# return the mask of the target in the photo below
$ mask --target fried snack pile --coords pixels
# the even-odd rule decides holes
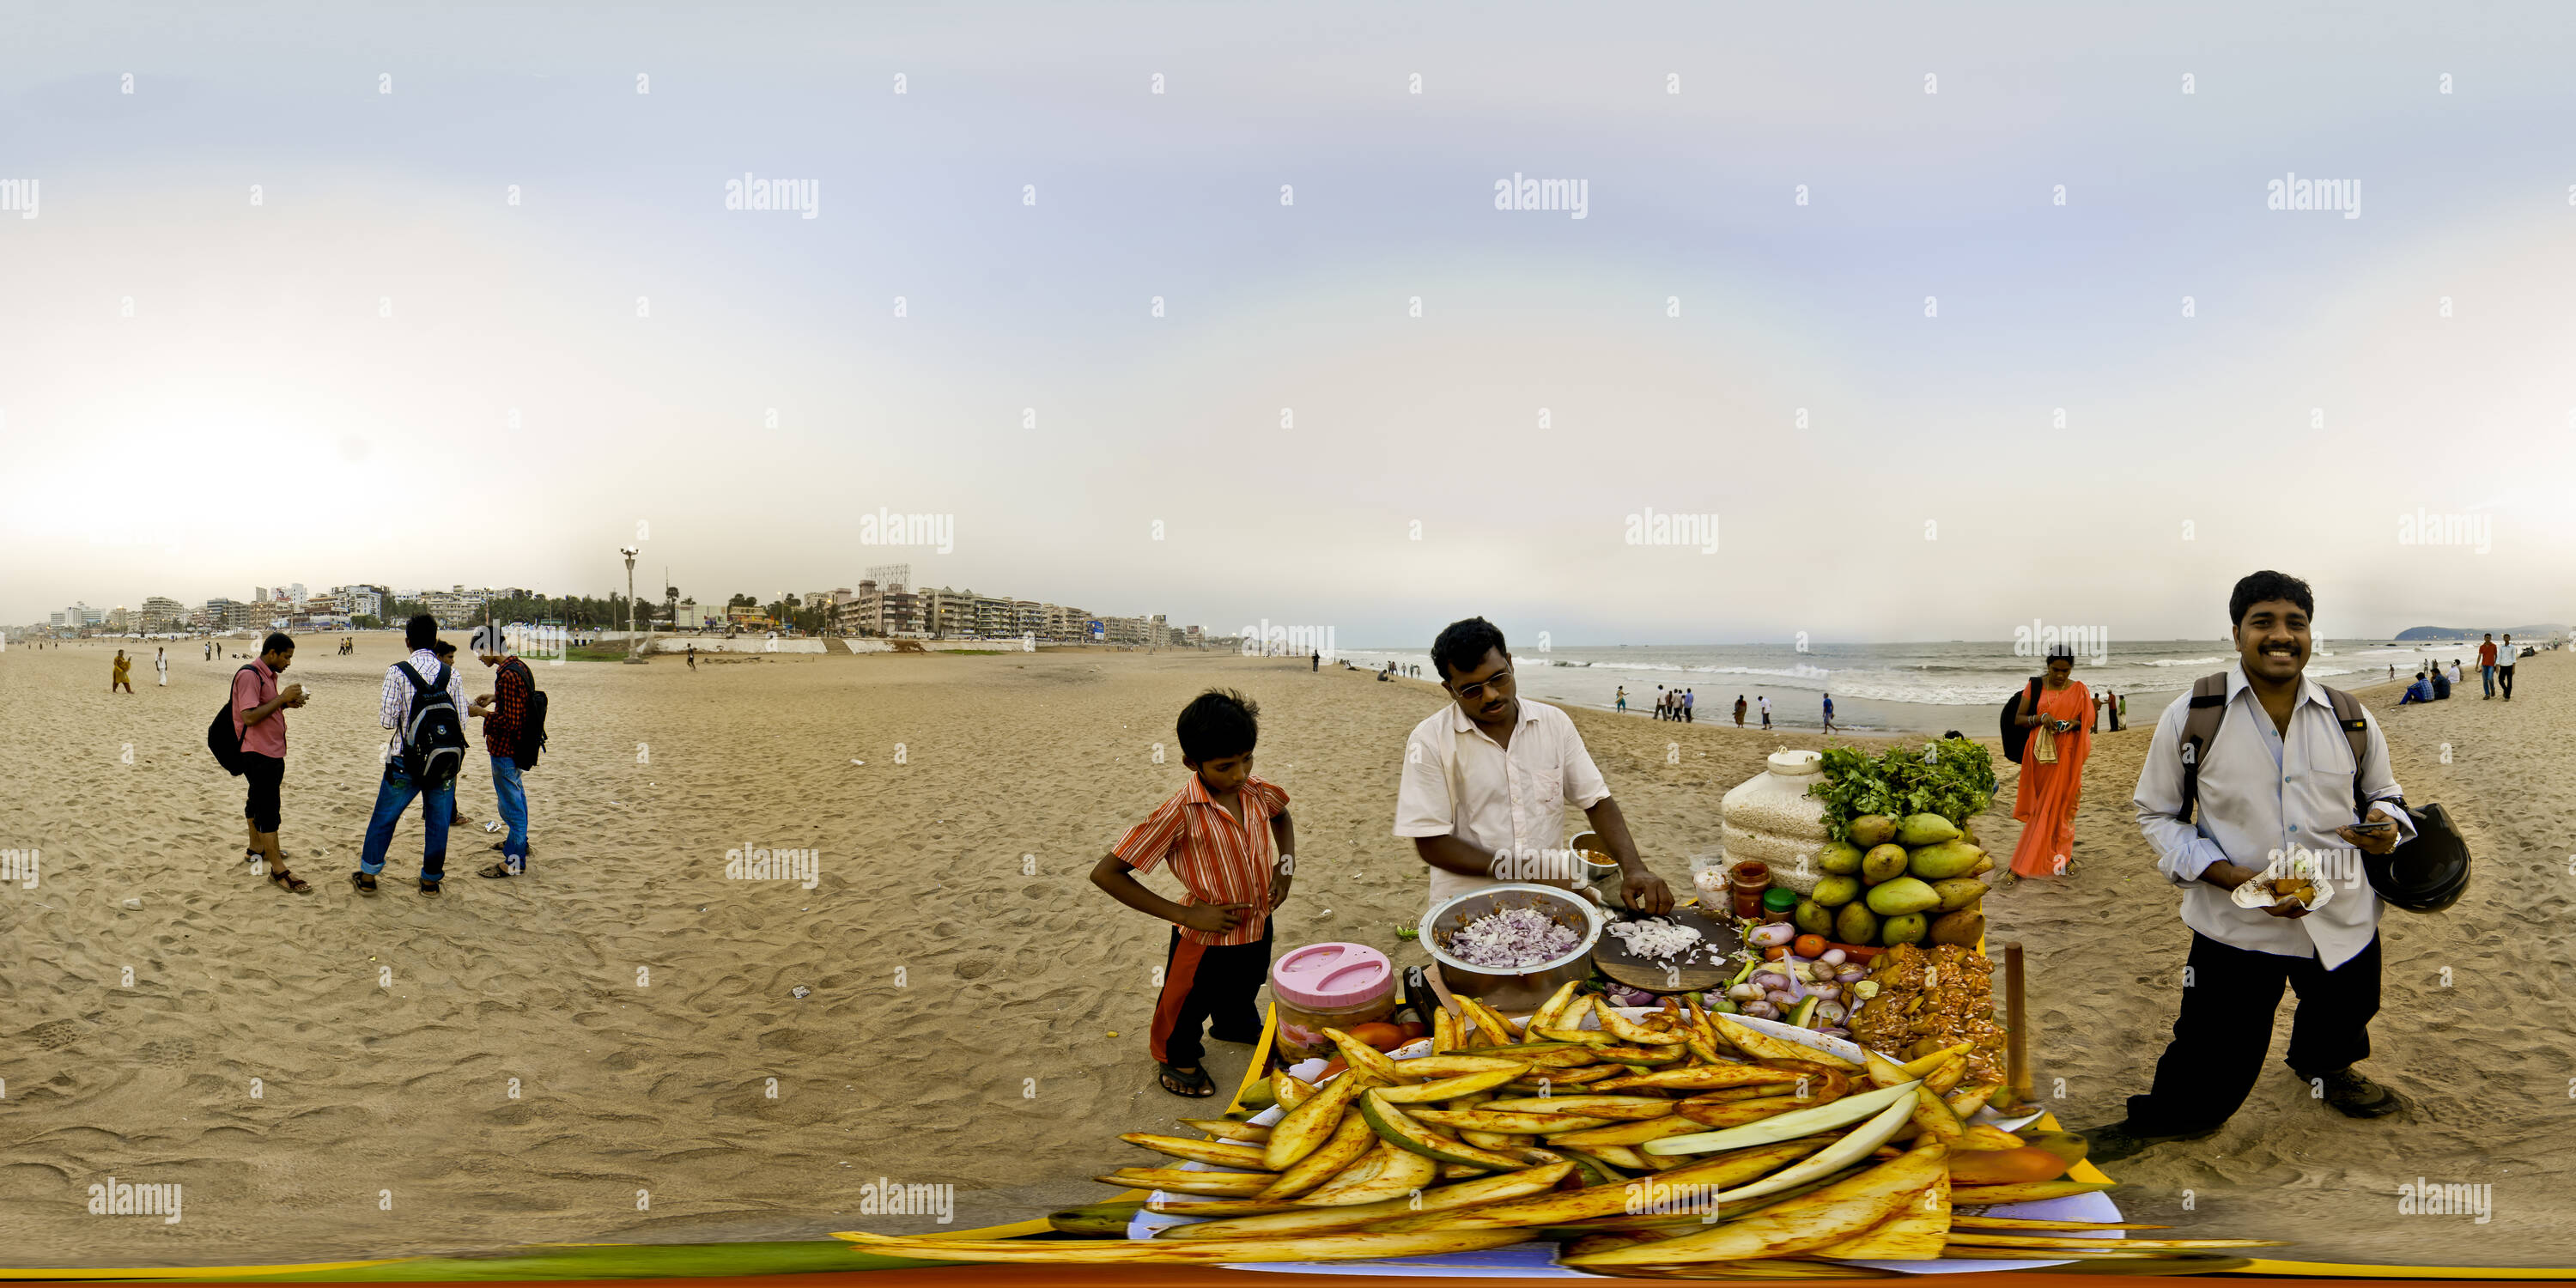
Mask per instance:
[[[1865,1047],[1910,1058],[1963,1042],[1970,1044],[1968,1081],[1998,1083],[2006,1080],[2005,1031],[1994,1021],[1991,994],[1991,962],[1966,947],[1899,945],[1878,956],[1868,977],[1879,990],[1851,1020],[1852,1039]]]

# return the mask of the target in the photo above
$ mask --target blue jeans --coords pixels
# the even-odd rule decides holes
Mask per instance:
[[[528,850],[528,818],[526,797],[520,771],[511,757],[492,755],[490,759],[498,812],[509,829],[502,848],[504,860],[513,871],[524,871]]]
[[[2481,666],[2483,688],[2487,697],[2493,697],[2495,690],[2496,668],[2492,666]]]
[[[431,882],[442,880],[448,830],[454,816],[453,783],[424,792],[411,782],[399,757],[386,765],[363,848],[360,871],[371,876],[381,873],[397,821],[416,796],[423,796],[424,854],[420,880]]]

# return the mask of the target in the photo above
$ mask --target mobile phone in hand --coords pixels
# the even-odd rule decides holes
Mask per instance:
[[[2356,823],[2350,826],[2357,832],[2376,834],[2395,830],[2396,826],[2394,822],[2383,820],[2375,820]]]

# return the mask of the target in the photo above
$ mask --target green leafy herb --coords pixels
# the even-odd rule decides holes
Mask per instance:
[[[1833,839],[1847,841],[1852,819],[1876,813],[1900,818],[1915,813],[1933,813],[1963,827],[1991,805],[1997,784],[1989,751],[1976,741],[1962,738],[1927,742],[1918,748],[1892,747],[1874,758],[1854,748],[1829,748],[1822,753],[1820,781],[1810,786],[1808,794],[1825,802],[1825,820]]]

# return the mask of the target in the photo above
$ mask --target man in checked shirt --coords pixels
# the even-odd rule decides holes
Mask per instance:
[[[482,719],[500,817],[509,829],[504,840],[494,847],[502,852],[502,860],[478,871],[484,878],[506,878],[525,875],[529,847],[527,802],[522,778],[515,754],[534,681],[525,663],[508,652],[501,628],[487,624],[476,632],[471,644],[480,662],[496,670],[495,692],[477,697],[468,714]]]

